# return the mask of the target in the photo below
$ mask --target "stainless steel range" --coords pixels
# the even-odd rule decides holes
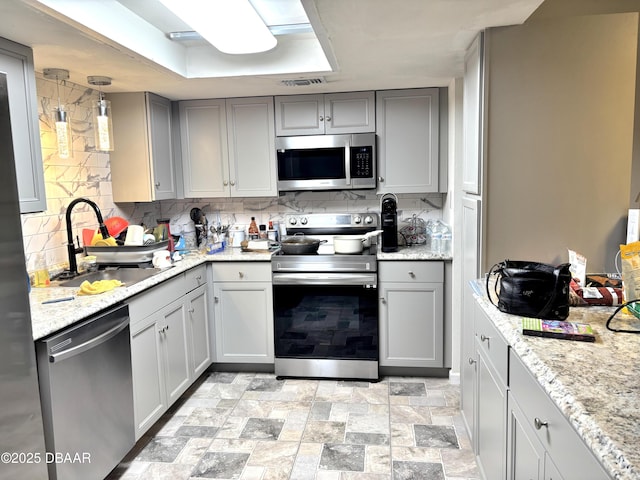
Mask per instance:
[[[335,253],[333,240],[336,235],[358,238],[379,228],[379,216],[371,213],[353,214],[309,214],[291,215],[286,218],[288,235],[303,234],[327,242],[320,245],[317,253],[305,255],[276,254],[272,259],[275,335],[275,374],[281,377],[312,377],[321,378],[378,379],[378,312],[376,242],[374,237],[371,245],[359,253],[347,254]]]

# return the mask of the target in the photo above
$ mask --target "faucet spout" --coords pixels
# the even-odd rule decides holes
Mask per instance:
[[[76,198],[68,206],[66,212],[67,246],[69,261],[69,272],[70,276],[78,275],[76,255],[84,250],[80,246],[76,247],[74,243],[71,222],[71,214],[74,207],[79,203],[86,203],[93,209],[96,215],[99,225],[100,232],[105,239],[110,237],[107,227],[104,223],[102,215],[98,206],[95,202],[85,198]]]

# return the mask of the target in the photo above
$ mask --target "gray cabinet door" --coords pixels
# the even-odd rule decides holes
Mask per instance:
[[[376,130],[378,137],[378,170],[379,174],[378,193],[416,193],[439,192],[439,88],[434,88],[421,89],[381,91],[376,92]]]
[[[176,198],[176,186],[175,169],[173,155],[172,134],[172,118],[171,105],[170,101],[154,94],[148,93],[147,98],[148,113],[149,117],[151,156],[153,167],[152,171],[155,195],[154,196],[156,200],[160,200]]]
[[[43,165],[38,118],[35,78],[32,50],[25,46],[0,38],[0,73],[6,74],[8,91],[14,154],[21,213],[28,213],[46,210],[46,195],[44,181]]]

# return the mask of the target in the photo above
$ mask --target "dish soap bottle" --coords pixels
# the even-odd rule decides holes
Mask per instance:
[[[251,222],[248,229],[248,235],[250,240],[254,240],[259,239],[259,230],[255,220],[255,217],[251,217]]]

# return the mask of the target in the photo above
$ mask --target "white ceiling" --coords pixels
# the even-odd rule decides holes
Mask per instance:
[[[112,77],[112,85],[104,88],[104,92],[135,91],[150,91],[174,100],[185,99],[404,88],[448,85],[451,79],[462,75],[464,52],[478,31],[488,27],[523,23],[543,0],[301,0],[330,60],[335,66],[334,71],[313,71],[267,74],[286,55],[304,58],[309,49],[318,48],[307,35],[279,37],[277,47],[271,52],[247,56],[215,56],[198,53],[198,68],[190,67],[190,74],[197,70],[206,75],[233,67],[233,77],[187,78],[169,68],[159,47],[165,44],[163,38],[148,41],[142,29],[128,30],[130,37],[144,38],[148,48],[157,48],[153,61],[123,45],[123,41],[110,40],[82,23],[75,22],[35,0],[1,0],[0,5],[0,36],[33,47],[36,71],[46,68],[62,68],[70,70],[70,81],[87,86],[86,76],[101,75]],[[157,0],[120,0],[119,7],[128,7],[139,13],[146,11],[158,17]],[[319,77],[323,76],[327,83],[305,87],[287,87],[280,84],[282,79]],[[106,0],[65,0],[69,4],[103,6]],[[149,17],[149,21],[157,25],[163,21]]]

